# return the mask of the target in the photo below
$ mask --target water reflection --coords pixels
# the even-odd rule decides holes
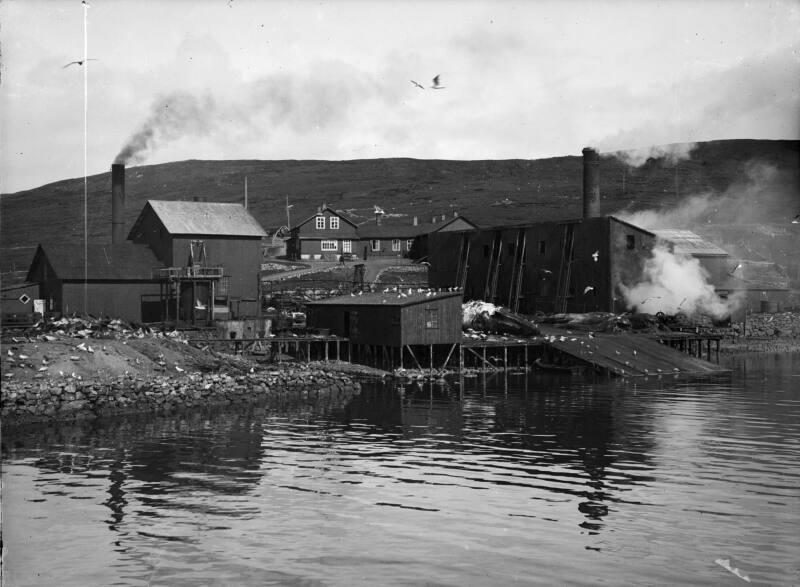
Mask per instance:
[[[702,381],[669,378],[631,381],[595,380],[548,374],[504,375],[430,383],[376,383],[350,399],[280,397],[265,405],[3,431],[4,519],[12,553],[24,548],[20,536],[48,525],[69,523],[77,537],[68,545],[38,534],[42,549],[24,554],[24,570],[12,555],[9,569],[26,585],[27,570],[58,563],[60,584],[316,583],[353,584],[356,577],[373,577],[380,583],[482,583],[487,573],[510,580],[536,566],[539,582],[584,582],[587,575],[618,583],[724,581],[714,559],[736,557],[752,576],[768,582],[786,582],[797,547],[800,454],[800,357],[780,357],[735,365],[734,375]]]

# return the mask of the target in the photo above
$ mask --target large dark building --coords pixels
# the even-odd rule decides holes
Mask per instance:
[[[465,299],[478,299],[505,306],[522,313],[555,312],[622,311],[626,305],[618,285],[634,282],[656,242],[655,234],[610,216],[555,222],[544,222],[460,232],[430,234],[429,281],[432,287],[463,287]]]

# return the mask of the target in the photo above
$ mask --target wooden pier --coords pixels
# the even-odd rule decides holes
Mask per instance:
[[[211,339],[201,338],[189,339],[189,343],[212,346],[220,345],[227,348],[230,352],[271,358],[275,357],[277,362],[281,362],[289,353],[293,353],[293,358],[301,361],[324,360],[345,360],[342,355],[346,350],[346,360],[351,361],[351,349],[349,339],[333,335],[281,335],[272,337],[256,338]]]
[[[462,342],[449,345],[405,345],[401,347],[354,344],[347,338],[333,335],[285,335],[262,338],[228,339],[189,339],[196,344],[221,345],[236,353],[268,357],[280,363],[288,354],[296,361],[342,360],[385,369],[454,370],[476,369],[493,370],[528,370],[544,364],[559,367],[589,368],[597,372],[629,377],[673,374],[714,374],[728,371],[711,361],[712,345],[716,344],[716,357],[718,361],[720,334],[676,333],[640,334],[632,333],[610,334],[572,331],[543,326],[541,336],[525,338],[492,336],[484,339],[462,338]],[[701,359],[704,350],[707,360]]]
[[[703,342],[707,344],[709,360],[711,341],[720,342],[718,335],[690,333],[661,333],[656,335],[631,333],[617,334],[574,332],[553,328],[542,328],[543,333],[550,347],[575,359],[589,364],[600,370],[605,370],[612,374],[624,376],[642,376],[666,374],[708,374],[721,373],[729,371],[712,362],[693,356],[702,350]],[[676,349],[690,350],[689,354]]]

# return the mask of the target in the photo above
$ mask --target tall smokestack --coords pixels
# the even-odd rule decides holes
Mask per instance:
[[[600,160],[599,153],[593,148],[587,147],[582,150],[583,156],[583,218],[591,218],[600,216],[600,199],[599,166]]]
[[[125,165],[120,163],[114,163],[111,167],[112,189],[112,244],[120,244],[125,242],[125,224],[124,220],[125,208]]]

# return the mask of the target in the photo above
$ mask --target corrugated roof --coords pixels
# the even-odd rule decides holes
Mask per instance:
[[[409,294],[409,289],[400,288],[401,293],[397,291],[385,292],[369,292],[335,297],[308,303],[309,306],[320,305],[335,305],[348,306],[352,305],[367,306],[406,306],[444,298],[460,297],[464,294],[460,291],[452,292],[448,291],[432,292],[424,289],[421,293],[416,288]]]
[[[170,234],[254,237],[264,238],[267,234],[258,222],[241,204],[231,203],[202,202],[190,201],[170,201],[148,200],[147,204],[140,215],[130,233],[129,238],[134,234],[141,219],[146,213],[148,206],[152,209]]]
[[[675,253],[699,256],[728,256],[728,252],[693,232],[688,230],[676,229],[661,229],[653,231],[657,237],[673,244]]]
[[[151,280],[153,268],[162,266],[149,246],[129,243],[122,244],[92,245],[87,246],[88,272],[87,276],[89,280]],[[60,244],[58,245],[40,245],[34,257],[28,277],[29,282],[33,280],[32,269],[44,255],[60,280],[84,280],[84,246],[80,244]]]

